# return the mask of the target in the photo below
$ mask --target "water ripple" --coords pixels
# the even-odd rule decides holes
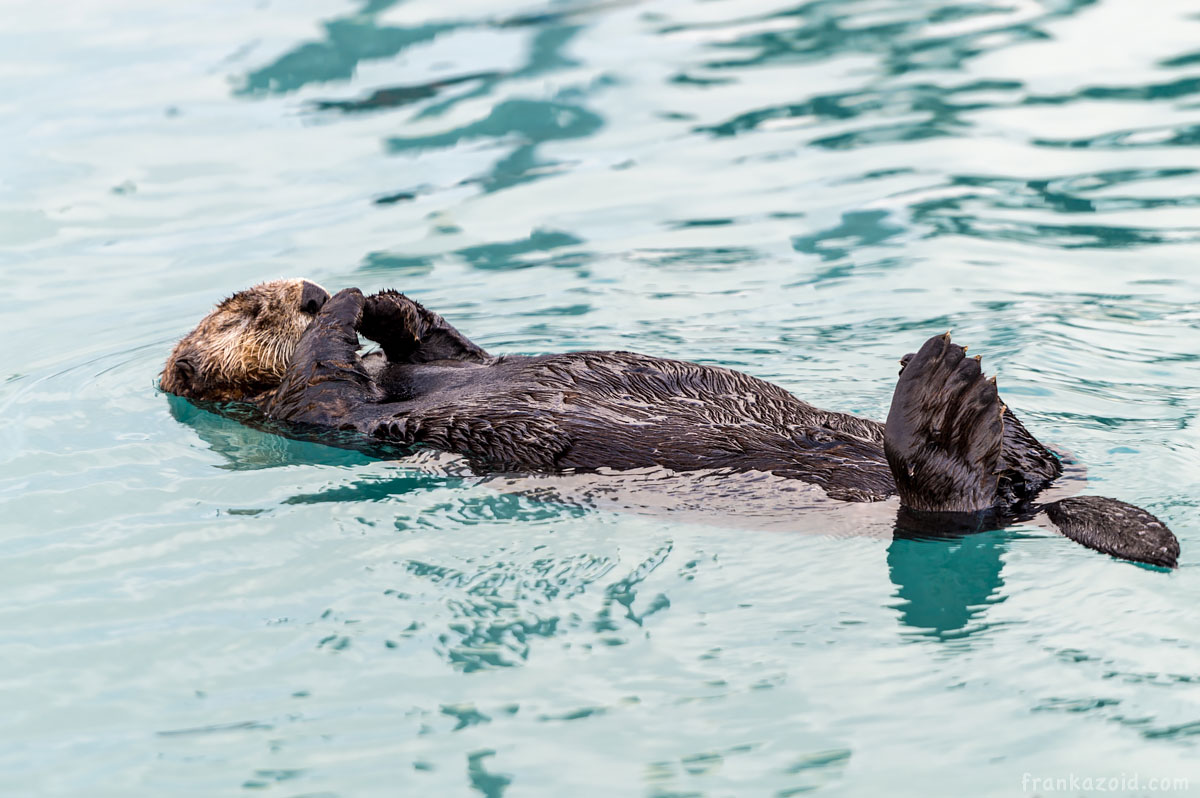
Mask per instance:
[[[218,1],[197,8],[121,1],[73,7],[18,3],[0,34],[6,154],[0,245],[8,292],[0,368],[0,553],[3,561],[0,765],[8,792],[25,795],[222,795],[261,789],[291,795],[699,795],[890,794],[900,781],[925,794],[1012,795],[1026,773],[1192,773],[1200,706],[1196,667],[1200,485],[1200,282],[1197,18],[1190,5],[1164,0],[1148,9],[1118,0],[1023,0],[1001,4],[920,0],[769,0],[534,3],[522,8],[375,0],[287,8]],[[409,291],[496,353],[626,348],[739,368],[777,382],[818,405],[884,418],[901,354],[946,328],[981,354],[1014,412],[1076,464],[1062,491],[1112,494],[1152,509],[1183,539],[1183,567],[1168,576],[1109,560],[1035,526],[957,540],[891,540],[889,527],[774,481],[713,474],[702,501],[677,476],[653,471],[597,481],[484,480],[433,454],[407,461],[280,436],[251,416],[219,415],[158,393],[154,382],[172,343],[220,297],[251,282],[300,273],[334,287]]]

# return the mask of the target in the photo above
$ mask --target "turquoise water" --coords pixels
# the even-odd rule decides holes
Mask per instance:
[[[1021,795],[1040,791],[1030,778],[1117,777],[1106,793],[1144,794],[1152,777],[1200,790],[1200,538],[1196,496],[1200,475],[1200,21],[1189,3],[1049,0],[989,3],[720,0],[511,5],[477,2],[116,3],[7,4],[0,38],[0,260],[6,293],[0,366],[0,793],[22,796],[564,796]],[[1182,540],[1181,568],[1170,574],[1111,560],[1032,526],[950,541],[902,541],[829,529],[798,513],[793,531],[743,529],[729,521],[543,502],[455,475],[260,433],[156,393],[155,379],[172,344],[226,293],[285,275],[414,294],[495,353],[617,347],[732,366],[774,381],[825,407],[883,417],[902,354],[947,328],[979,353],[1028,427],[1088,465],[1087,491],[1131,500],[1164,518]]]

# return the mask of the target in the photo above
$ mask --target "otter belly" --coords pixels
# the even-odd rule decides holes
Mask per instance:
[[[548,471],[665,467],[681,473],[711,468],[766,472],[819,485],[832,497],[856,501],[874,501],[893,495],[895,489],[875,422],[818,410],[776,386],[732,370],[621,352],[584,352],[543,356],[502,358],[488,365],[454,363],[386,364],[378,380],[396,404],[396,422],[385,428],[384,435],[464,453],[488,469]]]

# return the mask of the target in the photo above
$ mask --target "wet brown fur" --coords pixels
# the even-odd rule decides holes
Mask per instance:
[[[249,401],[279,385],[302,335],[312,321],[319,304],[309,313],[304,308],[304,292],[318,286],[302,279],[286,279],[263,283],[235,294],[220,302],[172,351],[161,375],[161,387],[168,392],[194,399],[213,401]]]
[[[465,455],[479,471],[562,472],[659,466],[682,472],[715,469],[768,472],[818,485],[833,499],[875,502],[899,494],[906,523],[938,528],[953,514],[985,514],[983,523],[1004,525],[1044,509],[1063,534],[1094,549],[1157,565],[1174,566],[1180,547],[1168,528],[1148,513],[1115,500],[1092,496],[1038,506],[1034,500],[1062,471],[1060,463],[1029,433],[1000,399],[996,385],[949,335],[931,337],[917,353],[906,357],[886,424],[815,408],[775,385],[732,370],[626,352],[579,352],[554,355],[493,357],[417,302],[391,290],[366,298],[356,289],[345,289],[332,298],[315,284],[295,279],[259,285],[228,298],[174,349],[163,372],[162,389],[194,399],[253,401],[269,418],[307,427],[358,432],[366,439],[433,448]],[[360,357],[360,333],[380,343],[384,351]],[[323,310],[307,312],[317,299]]]

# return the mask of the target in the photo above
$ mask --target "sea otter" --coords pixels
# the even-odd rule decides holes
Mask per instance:
[[[1036,497],[1063,472],[1059,460],[1032,436],[999,397],[995,379],[984,378],[979,360],[945,334],[929,338],[915,354],[905,355],[886,424],[816,408],[775,385],[733,370],[627,352],[595,351],[536,356],[492,356],[421,304],[393,290],[367,297],[352,287],[333,295],[308,280],[280,280],[242,291],[219,304],[170,354],[161,377],[162,389],[193,400],[252,403],[269,418],[299,430],[326,429],[355,433],[365,441],[433,448],[463,455],[478,472],[560,473],[659,466],[683,473],[712,469],[766,473],[817,485],[832,499],[868,503],[899,495],[903,526],[928,530],[994,528],[1044,512],[1064,535],[1101,552],[1162,567],[1175,567],[1180,545],[1170,530],[1149,512],[1115,499],[1082,495],[1039,504]],[[360,335],[383,349],[360,357]]]

